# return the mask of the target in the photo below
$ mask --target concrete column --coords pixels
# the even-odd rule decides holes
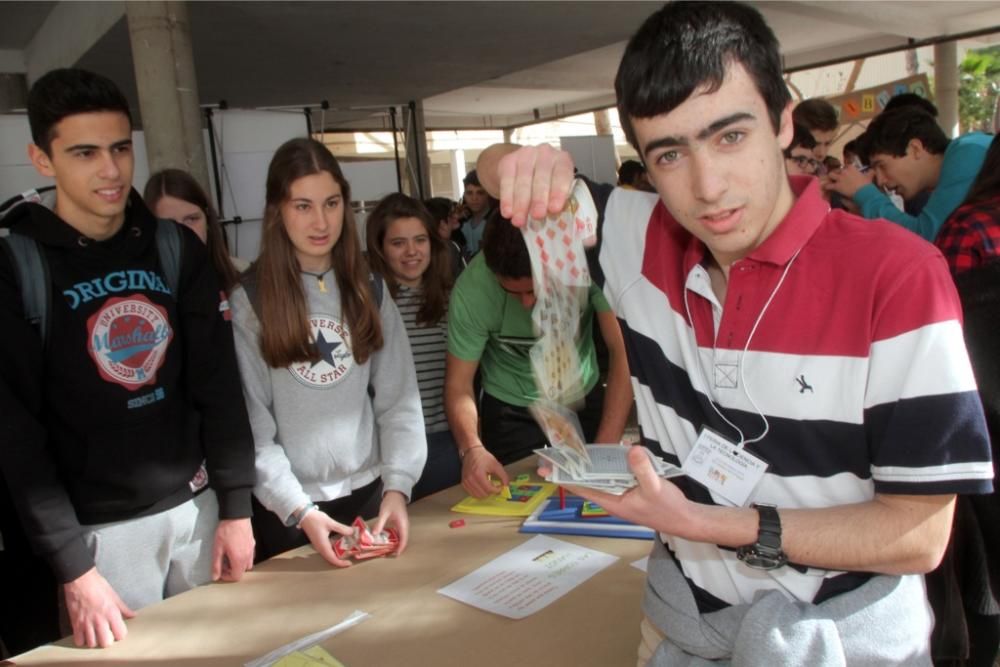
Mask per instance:
[[[958,102],[959,76],[957,56],[957,42],[951,41],[934,45],[934,61],[935,103],[939,111],[938,123],[949,137],[957,137],[959,130],[959,115]]]
[[[424,115],[422,101],[411,101],[409,107],[409,119],[405,125],[406,135],[406,160],[409,166],[407,173],[410,183],[410,195],[418,198],[429,197],[431,193],[430,182],[430,163],[428,154]]]
[[[207,191],[211,191],[202,137],[202,115],[200,111],[186,2],[162,1],[130,1],[125,4],[143,128],[151,173],[167,167],[183,169],[191,173]]]
[[[453,190],[453,199],[457,200],[461,200],[464,194],[464,187],[463,180],[466,175],[464,149],[459,148],[451,151],[451,179]]]
[[[513,138],[514,130],[513,128],[505,127],[503,130],[503,143],[513,143]]]

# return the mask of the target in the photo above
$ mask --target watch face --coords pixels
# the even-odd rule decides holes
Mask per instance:
[[[749,547],[740,548],[737,553],[738,558],[744,562],[749,567],[757,569],[768,570],[779,568],[787,562],[787,559],[783,553],[779,551],[774,554],[769,554],[761,553],[755,548],[757,544]]]

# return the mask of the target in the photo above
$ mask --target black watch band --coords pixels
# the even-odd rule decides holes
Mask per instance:
[[[787,564],[787,557],[781,549],[781,527],[780,518],[777,509],[774,505],[759,504],[754,503],[750,506],[757,510],[759,518],[758,540],[753,544],[742,546],[737,551],[738,558],[750,567],[766,570],[775,569]]]

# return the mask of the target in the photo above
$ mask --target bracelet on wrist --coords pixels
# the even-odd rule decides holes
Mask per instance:
[[[485,449],[484,445],[474,445],[468,448],[459,450],[459,456],[460,460],[464,460],[465,456],[470,452],[475,449],[481,449],[479,448]]]
[[[310,502],[299,512],[296,517],[296,528],[301,530],[302,526],[302,522],[307,515],[314,510],[318,510],[318,506],[314,503]]]

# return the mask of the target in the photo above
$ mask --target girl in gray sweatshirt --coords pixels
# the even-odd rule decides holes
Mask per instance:
[[[260,257],[231,296],[238,359],[256,447],[255,526],[258,561],[309,542],[333,565],[348,565],[333,553],[330,540],[350,532],[353,517],[377,514],[374,531],[391,524],[399,532],[401,553],[409,537],[406,504],[426,459],[426,436],[413,361],[403,322],[391,298],[380,298],[382,285],[375,286],[363,259],[350,206],[350,188],[332,154],[323,144],[310,139],[293,139],[279,148],[269,167]]]

